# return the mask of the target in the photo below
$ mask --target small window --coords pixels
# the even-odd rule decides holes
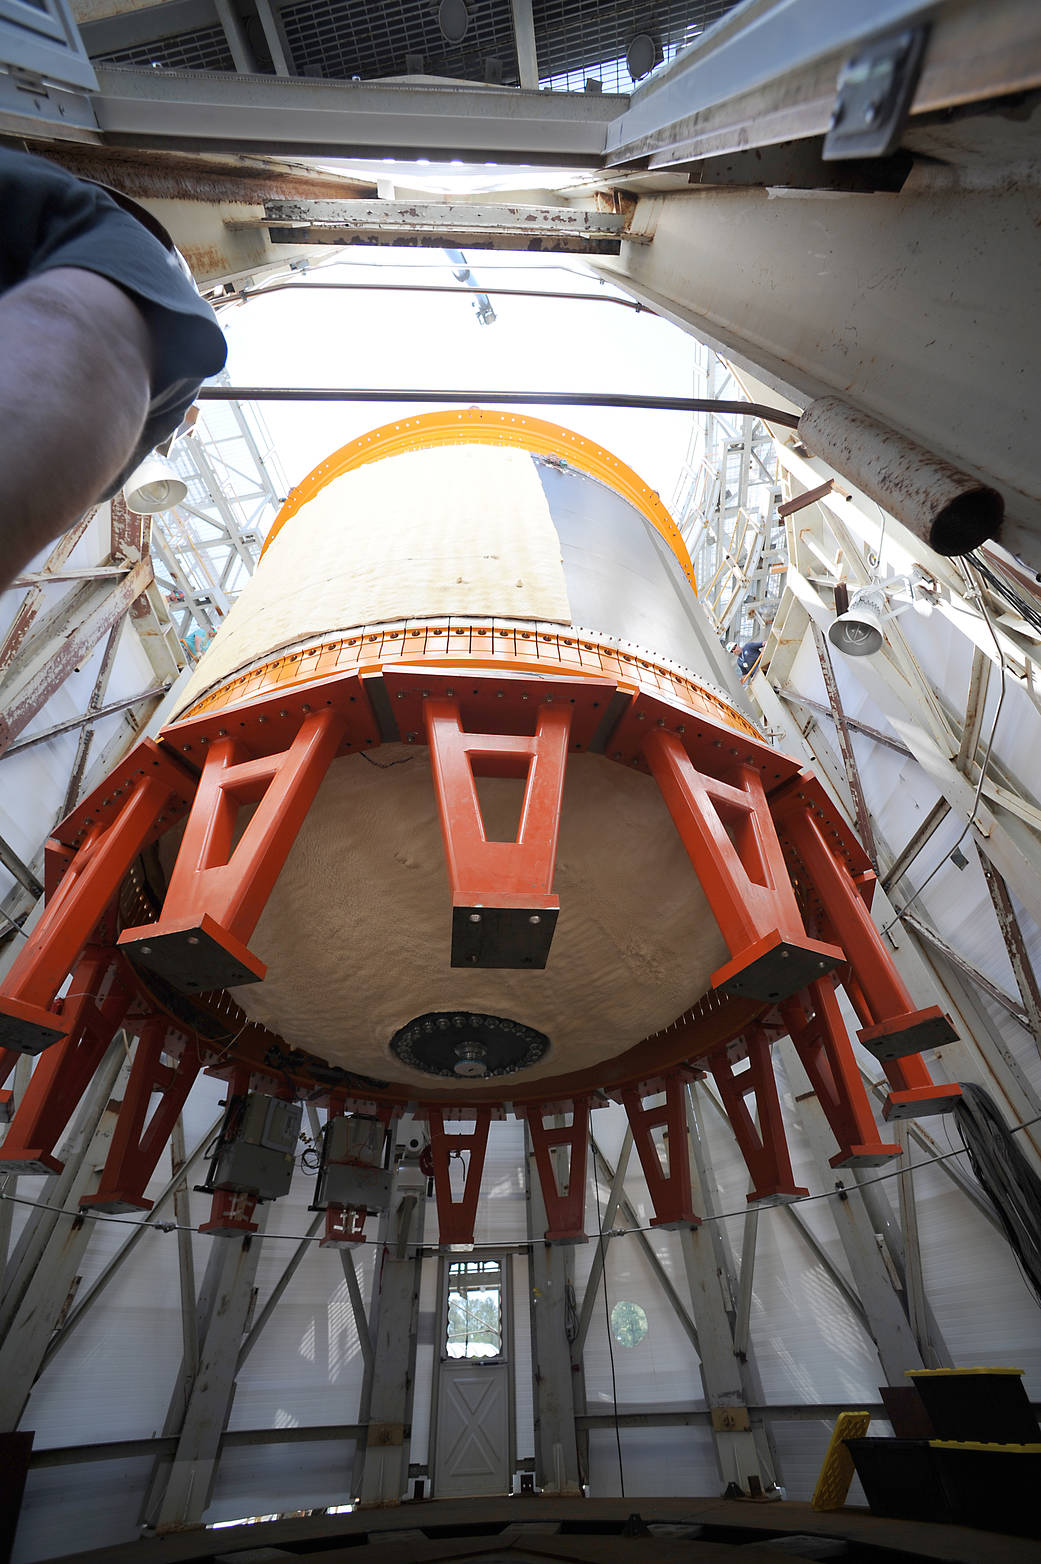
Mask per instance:
[[[627,1301],[619,1301],[613,1306],[610,1317],[612,1334],[620,1345],[626,1347],[635,1347],[648,1335],[648,1321],[646,1313],[640,1305]]]
[[[452,1263],[449,1267],[447,1321],[445,1348],[447,1357],[454,1359],[487,1359],[500,1356],[502,1352],[502,1270],[499,1260],[481,1260]]]

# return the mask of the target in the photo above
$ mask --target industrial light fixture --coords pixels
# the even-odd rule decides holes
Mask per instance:
[[[458,45],[464,40],[469,26],[469,14],[464,0],[441,0],[438,10],[438,25],[442,36],[448,43]]]
[[[840,611],[828,630],[828,639],[837,650],[850,657],[871,656],[878,652],[883,644],[883,625],[911,609],[925,616],[932,612],[936,587],[932,579],[916,572],[915,577],[899,576],[870,583],[847,596],[844,582],[836,587],[836,605]]]
[[[184,500],[188,492],[187,485],[165,457],[153,451],[134,471],[123,486],[123,496],[128,509],[137,514],[149,515],[169,511]]]

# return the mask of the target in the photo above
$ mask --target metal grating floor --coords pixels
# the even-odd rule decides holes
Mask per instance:
[[[134,65],[174,70],[233,71],[235,67],[223,29],[219,26],[213,26],[93,57],[100,63],[119,65]]]
[[[626,0],[532,0],[540,82],[557,90],[582,91],[587,78],[598,79],[606,93],[628,93],[635,86],[626,66],[626,51],[634,35],[646,31],[659,38],[665,62],[733,8],[739,0],[665,0],[650,6]]]
[[[279,13],[295,72],[303,76],[362,80],[417,73],[517,85],[518,73],[509,0],[469,0],[469,29],[462,43],[456,47],[445,42],[437,25],[437,7],[426,0],[406,0],[374,6],[367,0],[306,0],[281,6]],[[421,68],[405,58],[410,55],[422,57]]]

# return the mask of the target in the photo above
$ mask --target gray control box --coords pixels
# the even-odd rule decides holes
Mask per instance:
[[[212,1187],[226,1191],[251,1194],[263,1199],[273,1199],[289,1193],[294,1166],[303,1110],[300,1105],[257,1093],[249,1093],[233,1137],[219,1149],[212,1175]]]

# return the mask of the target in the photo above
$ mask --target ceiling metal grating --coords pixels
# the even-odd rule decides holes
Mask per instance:
[[[134,65],[173,70],[231,71],[235,69],[233,60],[224,31],[220,26],[213,26],[92,57],[100,63],[119,65]]]
[[[627,47],[638,34],[649,34],[659,42],[665,63],[735,6],[739,0],[679,0],[647,4],[634,0],[532,0],[540,83],[558,90],[582,91],[588,78],[599,80],[606,93],[630,93],[634,85],[626,64]]]
[[[517,86],[518,68],[509,0],[470,0],[467,33],[460,45],[448,44],[439,30],[437,5],[430,0],[406,0],[374,7],[368,0],[306,0],[281,6],[279,15],[295,72],[303,76],[366,80],[410,74],[424,74]]]

